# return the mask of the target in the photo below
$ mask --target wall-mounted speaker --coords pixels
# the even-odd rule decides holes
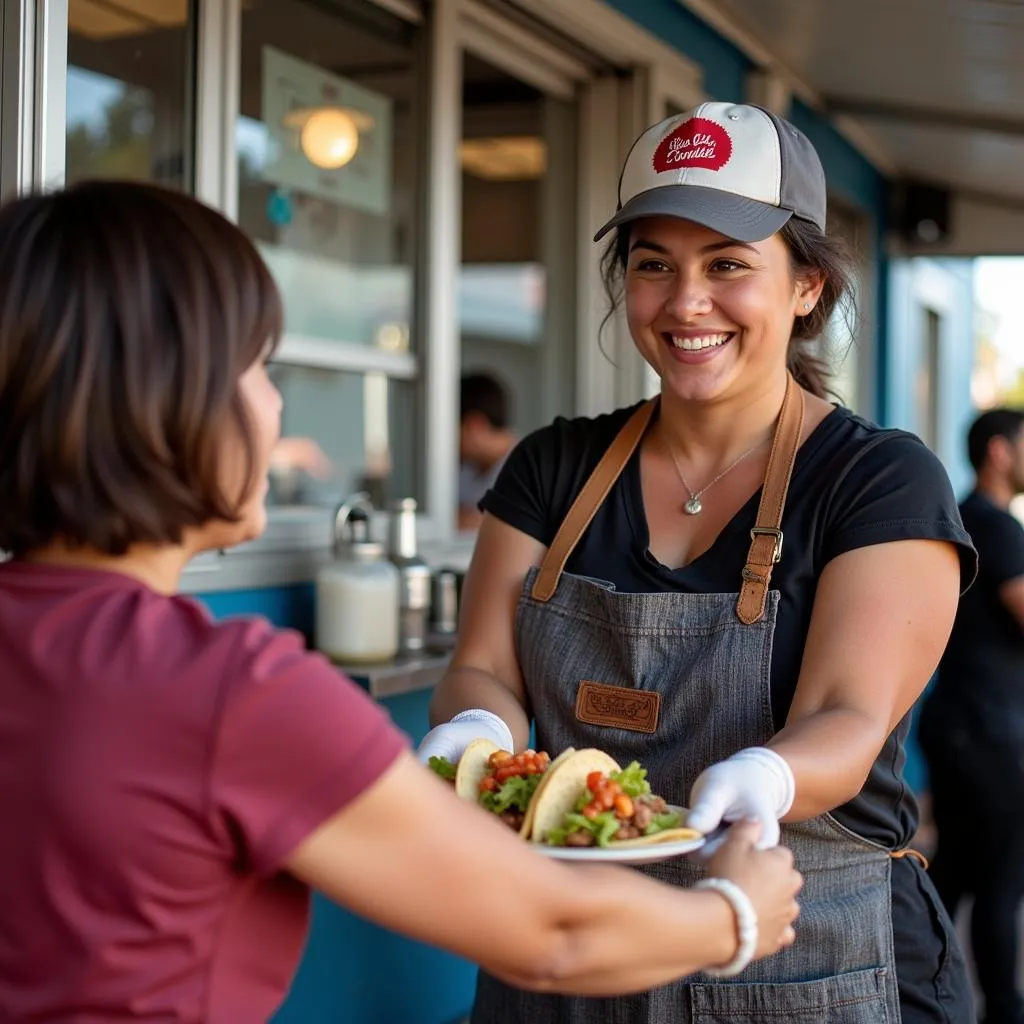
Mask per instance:
[[[951,194],[948,189],[912,181],[899,181],[891,183],[889,191],[889,227],[910,244],[940,244],[948,238],[951,230]]]

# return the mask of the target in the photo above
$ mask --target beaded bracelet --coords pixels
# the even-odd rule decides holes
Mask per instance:
[[[716,978],[729,978],[737,975],[747,967],[753,958],[758,942],[758,921],[756,911],[748,896],[739,886],[732,882],[721,878],[705,878],[695,884],[694,888],[716,891],[728,901],[736,917],[739,944],[736,954],[728,964],[718,968],[705,968],[703,973]]]

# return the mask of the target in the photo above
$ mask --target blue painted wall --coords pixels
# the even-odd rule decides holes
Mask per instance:
[[[889,280],[888,260],[884,250],[884,239],[887,198],[885,177],[838,132],[801,101],[794,100],[789,118],[811,141],[820,155],[825,171],[830,194],[861,211],[870,220],[872,237],[867,247],[871,258],[869,293],[875,298],[870,307],[859,309],[863,343],[874,344],[875,392],[873,396],[873,418],[885,425],[889,414],[886,401],[889,340],[888,326]]]
[[[753,66],[744,54],[729,42],[723,39],[676,0],[606,0],[609,6],[615,8],[667,44],[700,65],[703,69],[705,90],[714,98],[725,100],[743,100],[746,74]]]

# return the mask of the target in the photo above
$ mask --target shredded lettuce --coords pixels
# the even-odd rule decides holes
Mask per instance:
[[[648,836],[681,826],[682,822],[681,815],[677,812],[666,812],[655,816],[650,823],[644,830],[644,835]]]
[[[541,772],[524,776],[514,776],[507,779],[494,791],[485,791],[480,798],[480,803],[484,808],[497,814],[513,809],[525,812],[543,776]]]
[[[456,777],[457,765],[443,757],[433,756],[428,759],[428,766],[438,775],[442,778],[450,781],[454,781]]]
[[[546,840],[550,845],[564,846],[569,835],[583,830],[593,835],[597,846],[606,847],[611,844],[621,824],[613,811],[605,811],[593,818],[587,817],[581,813],[592,802],[593,794],[586,787],[575,803],[574,811],[567,814],[562,826],[549,831]],[[634,761],[623,770],[611,773],[608,777],[618,783],[623,792],[635,800],[650,796],[651,789],[647,779],[647,771]],[[681,815],[677,812],[666,812],[656,815],[644,830],[644,835],[650,836],[681,825]]]
[[[564,846],[568,835],[576,832],[585,831],[593,835],[597,846],[608,847],[622,824],[612,811],[606,811],[591,819],[577,813],[571,813],[566,816],[563,826],[550,830],[547,835],[546,840],[549,845]]]
[[[567,814],[562,826],[549,831],[546,840],[549,845],[565,846],[567,837],[571,834],[582,831],[587,832],[594,836],[596,846],[607,847],[611,845],[621,825],[613,811],[606,811],[591,819],[577,812]],[[681,825],[681,815],[677,812],[668,812],[655,816],[643,832],[645,836],[653,835]]]
[[[621,771],[611,773],[609,777],[620,785],[624,793],[635,799],[636,798],[650,795],[651,789],[647,779],[647,770],[641,767],[638,762],[634,761]]]

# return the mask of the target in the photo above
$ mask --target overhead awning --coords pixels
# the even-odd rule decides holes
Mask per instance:
[[[679,0],[733,38],[759,66],[788,82],[794,94],[852,127],[872,157],[890,177],[925,186],[924,199],[939,202],[949,190],[950,232],[938,245],[909,233],[900,241],[905,250],[963,255],[1024,253],[1024,39],[1024,0]]]

